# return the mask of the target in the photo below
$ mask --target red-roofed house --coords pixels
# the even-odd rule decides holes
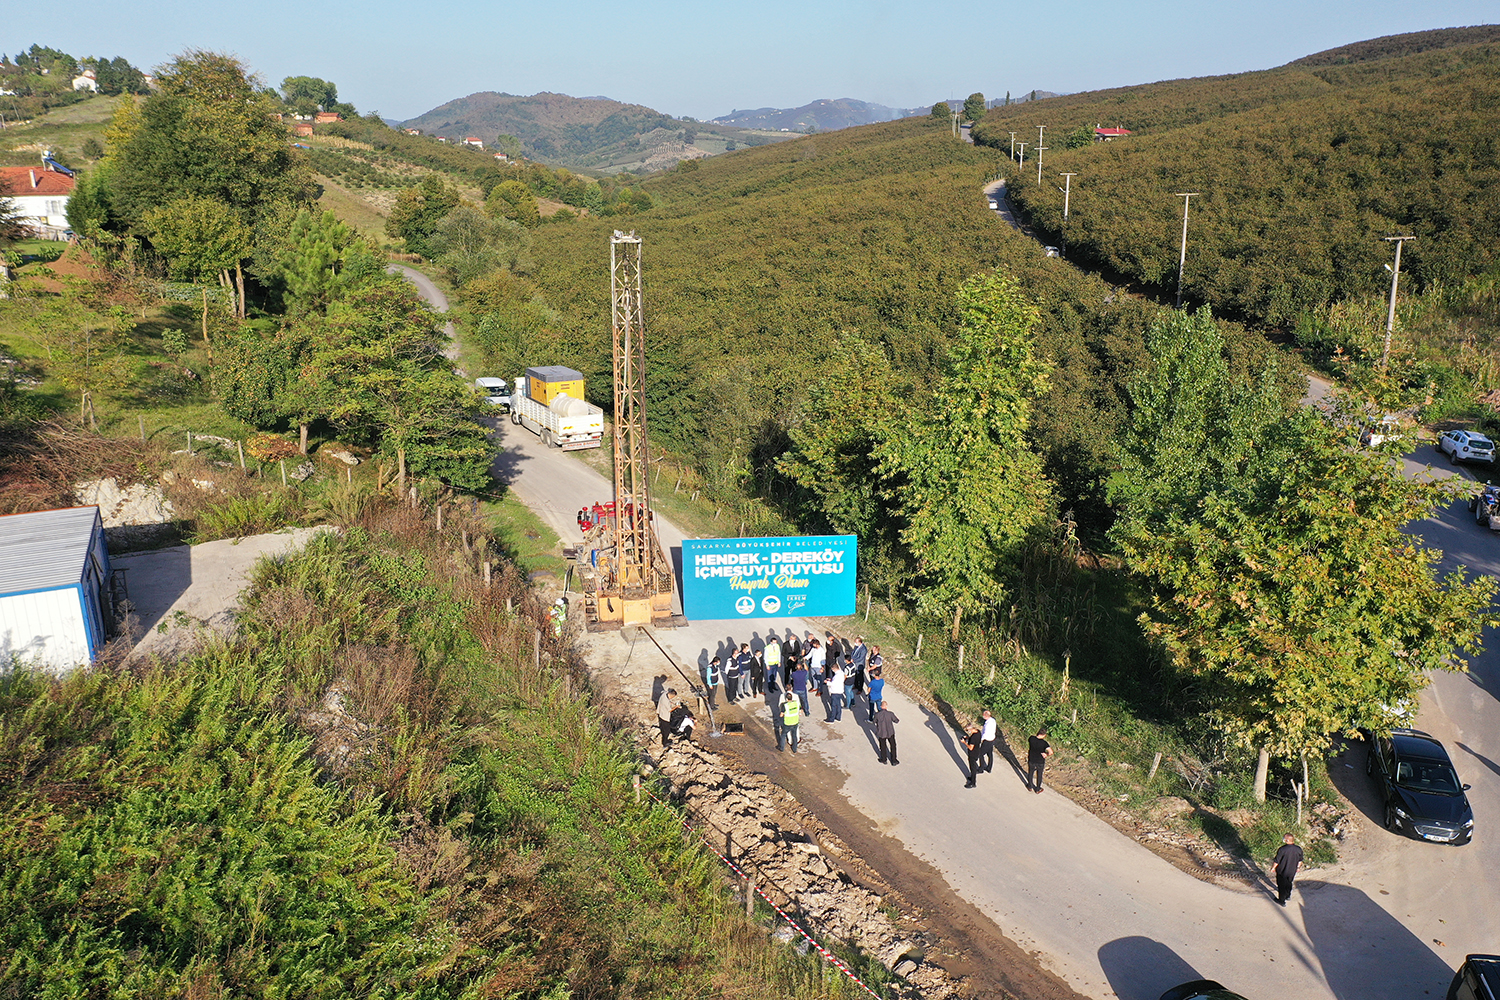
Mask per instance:
[[[462,140],[464,145],[476,148],[483,149],[483,142],[477,137],[467,137]]]
[[[292,127],[294,134],[303,137],[314,135],[314,125],[310,122],[295,122]]]
[[[43,238],[62,239],[68,228],[66,213],[67,202],[76,185],[75,178],[58,171],[36,167],[0,167],[0,197],[6,197],[14,202],[23,223]]]
[[[316,124],[325,124],[342,121],[344,120],[342,115],[336,112],[319,111],[315,115],[314,120]]]
[[[1097,141],[1107,141],[1132,134],[1131,130],[1123,128],[1115,127],[1108,128],[1096,125],[1095,134]]]

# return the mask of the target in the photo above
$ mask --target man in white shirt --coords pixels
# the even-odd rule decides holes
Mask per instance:
[[[832,668],[827,681],[827,698],[829,714],[828,722],[840,722],[845,705],[845,683],[846,675],[839,658],[834,660]]]
[[[669,745],[671,726],[670,719],[677,700],[675,688],[665,688],[658,700],[657,705],[658,720],[663,748]]]
[[[983,720],[981,730],[980,763],[980,769],[986,772],[993,772],[993,750],[998,734],[998,725],[990,710],[985,709],[982,714]]]
[[[768,690],[782,690],[785,686],[785,679],[782,666],[782,654],[781,645],[774,633],[770,633],[765,641],[764,654]]]

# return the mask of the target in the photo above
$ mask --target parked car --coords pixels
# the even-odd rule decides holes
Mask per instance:
[[[1497,1000],[1500,996],[1500,955],[1470,954],[1457,972],[1447,992],[1447,1000]]]
[[[1161,996],[1160,1000],[1247,1000],[1244,997],[1227,989],[1217,982],[1210,980],[1198,980],[1177,986],[1167,991]]]
[[[1470,499],[1469,508],[1475,515],[1476,523],[1494,530],[1500,531],[1500,486],[1488,485]]]
[[[1451,430],[1440,435],[1438,441],[1438,449],[1447,455],[1454,464],[1462,461],[1479,462],[1492,465],[1495,460],[1495,447],[1493,442],[1484,435],[1473,431]]]
[[[486,403],[492,406],[500,408],[502,413],[510,411],[511,401],[511,391],[505,379],[490,377],[475,378],[475,385],[484,395]]]
[[[1388,414],[1379,418],[1372,417],[1368,419],[1360,434],[1360,441],[1362,445],[1373,448],[1390,441],[1398,441],[1401,436],[1400,418],[1394,415]]]
[[[1384,822],[1387,829],[1425,840],[1462,846],[1471,842],[1474,824],[1473,813],[1465,792],[1471,787],[1461,782],[1442,743],[1424,732],[1413,729],[1396,728],[1387,736],[1378,736],[1367,730],[1363,732],[1369,746],[1366,772],[1376,778],[1383,798]]]
[[[1058,247],[1052,246],[1046,246],[1044,249],[1047,257],[1062,257],[1062,252]]]

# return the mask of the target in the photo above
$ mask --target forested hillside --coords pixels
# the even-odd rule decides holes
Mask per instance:
[[[485,91],[450,101],[399,125],[456,142],[472,136],[500,150],[557,165],[610,172],[618,169],[663,168],[681,160],[778,140],[780,136],[724,124],[681,121],[651,108],[602,98],[577,98],[553,92],[522,96]]]
[[[1032,140],[1039,121],[1048,125],[1044,176],[1039,187],[1029,159],[1010,192],[1020,212],[1066,246],[1072,260],[1111,271],[1165,295],[1175,288],[1182,206],[1175,192],[1193,191],[1184,296],[1257,324],[1291,326],[1305,311],[1387,288],[1391,249],[1382,236],[1415,234],[1402,260],[1411,291],[1457,285],[1495,266],[1500,230],[1500,166],[1492,126],[1500,100],[1500,29],[1480,28],[1379,40],[1300,60],[1280,69],[1222,77],[1167,82],[1054,99],[1032,108],[996,108],[973,130],[976,140],[1009,152],[1011,129]],[[1096,144],[1088,134],[1097,123],[1130,128],[1133,136]],[[1074,172],[1067,224],[1057,173]]]

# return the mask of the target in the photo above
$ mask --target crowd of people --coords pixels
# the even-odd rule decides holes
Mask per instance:
[[[799,753],[802,721],[811,714],[814,696],[822,703],[825,723],[836,726],[861,701],[875,737],[879,764],[899,765],[895,728],[899,721],[884,697],[884,663],[880,648],[858,635],[852,642],[827,631],[821,639],[809,630],[800,636],[790,629],[781,637],[773,629],[757,649],[748,642],[730,643],[700,667],[701,694],[711,713],[719,710],[718,696],[721,689],[729,705],[748,699],[761,699],[770,707],[779,752]],[[965,788],[975,788],[979,773],[993,772],[995,747],[1000,737],[998,721],[987,708],[977,722],[966,727],[962,738],[968,759]],[[656,702],[664,747],[672,737],[690,738],[694,722],[691,712],[673,688],[664,690]],[[1040,794],[1047,759],[1053,754],[1045,726],[1028,739],[1026,788]]]
[[[844,711],[862,700],[876,741],[879,764],[899,765],[895,726],[900,722],[884,697],[884,667],[879,645],[867,645],[862,635],[852,643],[829,632],[820,640],[810,631],[799,637],[789,629],[784,639],[772,631],[758,650],[743,641],[723,656],[713,655],[701,669],[702,693],[712,713],[718,709],[716,697],[721,686],[730,705],[749,698],[761,698],[771,707],[778,752],[799,752],[801,722],[811,711],[811,698],[815,693],[825,707],[825,723],[841,723]],[[962,740],[967,756],[966,788],[977,788],[977,775],[994,771],[995,745],[1002,740],[998,721],[987,707],[976,722],[965,725]],[[691,740],[695,723],[693,712],[675,688],[664,687],[656,703],[663,747],[674,738]],[[1273,861],[1279,905],[1285,907],[1304,855],[1289,833]],[[1054,754],[1044,725],[1028,738],[1025,787],[1040,795],[1047,761]],[[1019,772],[1019,760],[1009,756]]]

